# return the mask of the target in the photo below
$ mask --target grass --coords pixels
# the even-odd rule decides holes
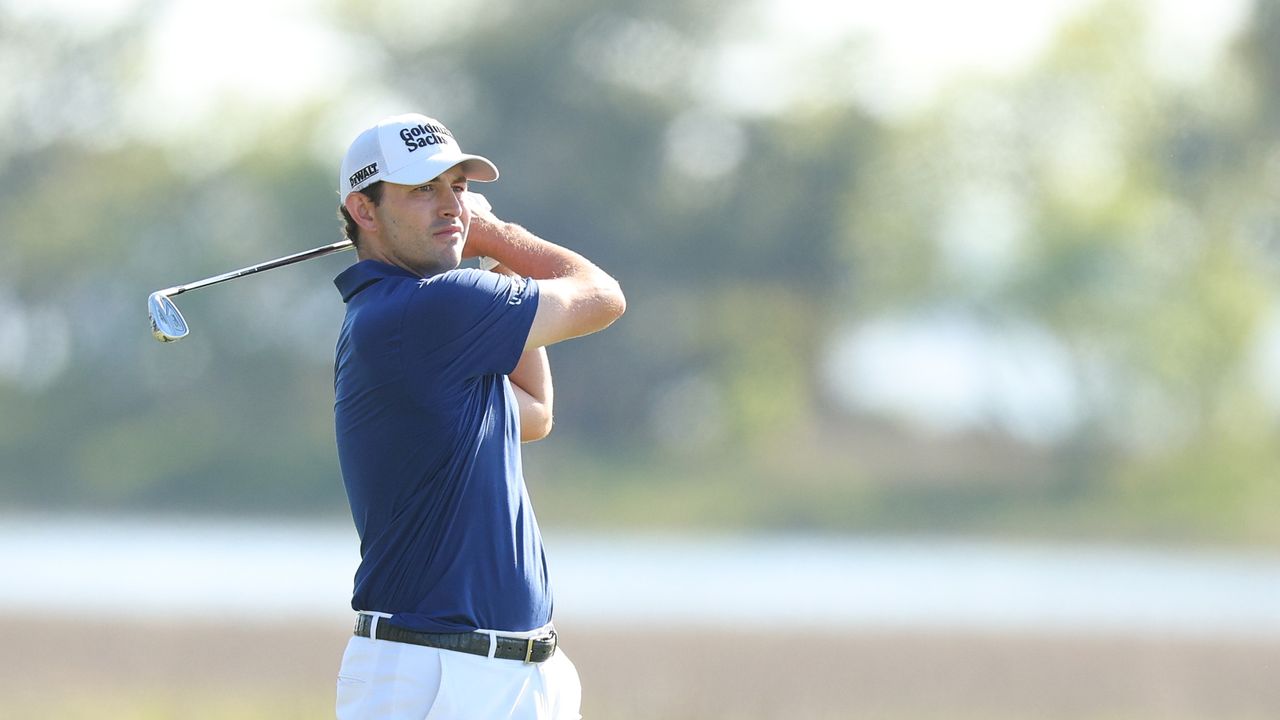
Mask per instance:
[[[290,689],[275,693],[236,693],[232,695],[216,688],[200,690],[165,688],[135,688],[126,690],[107,688],[77,688],[51,697],[6,698],[0,705],[7,718],[54,718],[62,720],[308,720],[333,716],[332,702]]]
[[[1280,687],[1272,681],[1280,656],[1280,643],[1195,641],[1140,637],[995,635],[866,631],[833,634],[793,633],[784,628],[743,628],[741,633],[694,628],[607,628],[579,626],[561,621],[565,650],[578,666],[584,688],[584,716],[589,720],[773,720],[782,718],[876,720],[1191,720],[1252,720],[1280,716]],[[347,631],[346,622],[260,625],[238,621],[223,625],[206,623],[40,620],[0,617],[0,665],[11,670],[0,679],[0,717],[114,720],[283,720],[332,717],[333,680]]]

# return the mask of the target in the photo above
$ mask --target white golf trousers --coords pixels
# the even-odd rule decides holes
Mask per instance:
[[[397,642],[352,636],[345,651],[337,680],[337,720],[580,720],[581,688],[577,670],[560,649],[546,662],[534,664],[485,657]]]

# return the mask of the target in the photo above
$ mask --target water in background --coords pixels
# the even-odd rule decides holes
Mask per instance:
[[[769,536],[596,535],[548,534],[547,549],[560,622],[637,625],[645,622],[742,627],[759,625],[838,629],[869,628],[1128,633],[1280,639],[1280,559],[1264,554],[1233,554],[1112,547],[1080,547],[935,540]],[[57,516],[0,518],[0,612],[32,611],[86,617],[207,617],[257,615],[265,619],[348,619],[350,585],[358,553],[354,530],[348,525],[143,519],[105,519]]]

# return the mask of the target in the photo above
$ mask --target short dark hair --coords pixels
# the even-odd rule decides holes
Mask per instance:
[[[344,223],[343,232],[345,237],[358,245],[359,227],[346,208],[345,202],[339,205],[339,216]],[[383,181],[378,181],[358,191],[368,197],[376,207],[380,203],[384,189]]]

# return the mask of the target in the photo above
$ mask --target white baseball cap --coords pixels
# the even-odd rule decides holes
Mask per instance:
[[[496,180],[499,174],[495,165],[484,157],[462,153],[454,137],[441,122],[420,114],[403,114],[385,118],[359,134],[349,147],[342,163],[339,181],[339,194],[343,202],[350,193],[379,181],[410,185],[426,183],[456,165],[460,165],[468,180],[487,182]]]

